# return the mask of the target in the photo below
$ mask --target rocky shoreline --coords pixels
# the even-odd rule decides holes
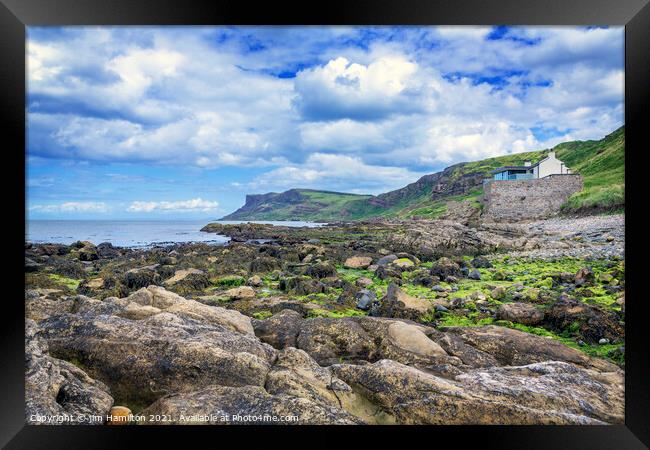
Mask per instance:
[[[71,245],[25,244],[26,362],[27,421],[35,424],[33,417],[62,415],[110,417],[97,423],[115,423],[118,415],[139,423],[243,423],[239,416],[254,417],[255,423],[336,424],[616,424],[624,422],[625,312],[624,221],[621,215],[548,220],[523,224],[466,223],[448,220],[376,220],[311,228],[294,228],[255,224],[228,225],[213,223],[203,229],[232,238],[228,245],[180,244],[135,250],[81,241]]]

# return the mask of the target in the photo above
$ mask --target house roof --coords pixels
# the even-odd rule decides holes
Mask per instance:
[[[509,170],[529,170],[539,165],[539,163],[536,163],[536,164],[528,166],[506,166],[500,167],[491,171],[492,174],[503,172]]]
[[[500,167],[491,171],[492,174],[499,173],[508,170],[528,170],[538,166],[543,162],[550,158],[547,156],[545,157],[534,164],[532,164],[529,166],[506,166]]]

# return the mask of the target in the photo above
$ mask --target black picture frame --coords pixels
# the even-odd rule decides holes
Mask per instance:
[[[650,361],[644,320],[647,315],[647,301],[643,295],[645,240],[645,201],[641,159],[647,147],[647,112],[650,102],[650,0],[494,0],[369,0],[290,3],[277,1],[254,4],[229,0],[0,0],[0,111],[3,134],[5,163],[5,190],[12,201],[5,206],[6,216],[15,226],[16,234],[25,227],[25,197],[16,193],[22,181],[24,189],[25,158],[18,149],[25,149],[25,26],[48,25],[178,25],[265,24],[374,25],[393,24],[430,25],[625,25],[625,59],[626,193],[626,287],[627,291],[625,425],[597,426],[469,426],[373,427],[372,431],[355,427],[335,429],[347,436],[361,432],[365,439],[383,439],[401,432],[409,443],[439,444],[444,437],[457,443],[472,438],[483,448],[589,448],[609,449],[646,448],[650,443],[650,390],[647,383]],[[181,436],[177,427],[102,427],[26,426],[24,415],[24,306],[17,276],[7,276],[3,304],[1,385],[4,389],[0,411],[0,445],[7,448],[90,448],[133,444],[133,437],[168,439]],[[199,431],[194,427],[187,427],[195,438],[210,433],[213,445],[222,445],[236,433],[245,432],[247,441],[255,437],[269,439],[269,433],[295,433],[294,427],[256,428],[252,434],[247,427],[207,427]],[[19,238],[8,237],[4,255],[17,272],[21,270],[24,248]],[[300,431],[330,432],[330,427],[301,427]],[[287,444],[276,440],[278,446]]]

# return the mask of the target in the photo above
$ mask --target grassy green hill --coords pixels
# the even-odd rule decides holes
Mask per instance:
[[[403,188],[375,196],[350,194],[302,189],[295,189],[278,194],[249,195],[244,206],[231,215],[224,217],[224,220],[312,220],[316,221],[347,220],[356,220],[374,217],[418,217],[437,218],[447,213],[447,201],[465,201],[477,209],[481,207],[480,199],[483,193],[483,179],[490,176],[490,171],[501,166],[521,165],[526,161],[536,162],[544,158],[552,149],[556,152],[556,156],[575,172],[580,173],[584,180],[584,189],[570,198],[562,209],[568,213],[585,213],[599,211],[617,211],[624,208],[624,126],[600,140],[578,141],[562,143],[551,149],[520,153],[453,165],[439,172],[425,176]]]
[[[558,158],[562,160],[575,171],[583,176],[584,188],[581,192],[572,196],[564,206],[565,211],[578,212],[592,210],[615,210],[624,208],[625,180],[625,169],[624,165],[625,155],[625,141],[624,126],[599,141],[579,141],[560,144],[556,148]]]
[[[222,220],[295,220],[318,221],[332,221],[341,219],[341,211],[345,209],[348,204],[354,201],[367,200],[373,196],[367,195],[362,195],[305,189],[293,189],[282,193],[271,193],[260,195],[248,195],[244,206],[233,213],[222,218]]]

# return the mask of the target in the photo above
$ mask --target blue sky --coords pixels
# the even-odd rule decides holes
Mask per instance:
[[[296,187],[376,194],[400,187],[454,163],[549,147],[566,140],[600,138],[623,124],[624,60],[623,27],[490,27],[29,27],[27,49],[28,87],[27,210],[29,219],[191,219],[220,217],[243,205],[246,194],[280,191]]]

